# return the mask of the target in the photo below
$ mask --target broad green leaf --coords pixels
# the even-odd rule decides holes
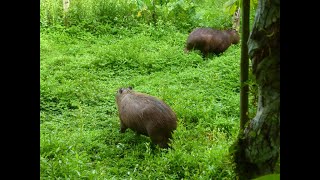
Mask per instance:
[[[280,174],[267,174],[269,175],[262,176],[255,179],[253,180],[280,180]]]

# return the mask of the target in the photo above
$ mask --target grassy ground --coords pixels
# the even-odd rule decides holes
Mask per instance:
[[[41,179],[61,178],[108,179],[178,179],[185,178],[190,179],[207,178],[229,179],[233,178],[232,164],[227,156],[228,149],[237,134],[239,123],[239,69],[240,45],[233,45],[220,57],[214,56],[204,61],[196,51],[185,55],[183,49],[187,34],[183,34],[168,28],[164,31],[150,27],[144,27],[145,31],[135,34],[128,34],[106,35],[97,37],[85,32],[71,33],[64,31],[42,31],[40,36],[41,54],[41,77],[40,81],[41,101]],[[119,133],[119,121],[115,101],[115,94],[119,87],[133,86],[135,90],[159,97],[169,104],[176,113],[179,121],[177,129],[174,134],[173,150],[159,150],[151,151],[149,144],[151,140],[144,136],[136,136],[130,129],[124,134]]]
[[[127,27],[119,26],[107,29],[106,33],[91,33],[78,26],[67,28],[56,26],[41,28],[40,35],[40,113],[40,159],[41,179],[222,179],[235,179],[232,163],[228,154],[228,149],[235,139],[239,128],[239,104],[240,44],[231,46],[219,57],[213,56],[205,60],[196,51],[185,55],[183,51],[188,34],[187,31],[180,31],[174,26],[164,24],[156,26],[140,24],[133,27]],[[173,136],[172,149],[166,150],[156,149],[150,150],[150,138],[143,136],[136,136],[133,131],[128,130],[123,134],[119,133],[120,125],[115,102],[115,95],[118,88],[132,86],[134,90],[156,96],[164,100],[176,112],[178,119],[178,127]]]

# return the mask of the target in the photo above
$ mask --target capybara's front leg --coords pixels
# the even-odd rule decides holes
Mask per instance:
[[[121,120],[120,123],[120,133],[124,133],[125,132],[127,128],[122,122]]]

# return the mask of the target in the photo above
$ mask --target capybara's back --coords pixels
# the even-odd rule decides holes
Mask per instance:
[[[177,128],[177,119],[175,114],[168,105],[161,100],[152,96],[146,94],[134,92],[130,86],[129,88],[120,88],[116,95],[116,101],[118,109],[120,121],[120,132],[124,133],[127,128],[128,128],[134,131],[138,134],[142,134],[150,137],[153,143],[158,145],[162,148],[167,148],[169,143],[172,136],[173,131]]]
[[[194,49],[196,50],[200,50],[203,56],[203,57],[207,57],[208,53],[212,53],[219,54],[225,51],[231,44],[235,44],[239,43],[240,37],[236,30],[218,30],[210,28],[197,28],[190,33],[186,43],[186,47],[185,49],[187,52]]]

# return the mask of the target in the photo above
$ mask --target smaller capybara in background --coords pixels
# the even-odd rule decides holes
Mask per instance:
[[[210,28],[197,28],[190,33],[186,43],[186,46],[185,51],[188,52],[193,49],[201,51],[203,58],[207,57],[209,53],[213,53],[217,55],[218,55],[226,50],[231,44],[235,44],[239,43],[240,37],[237,31],[233,29],[227,30],[217,30]]]
[[[134,131],[138,134],[142,134],[150,137],[153,144],[158,144],[162,148],[169,148],[168,142],[169,143],[172,136],[173,131],[177,128],[177,118],[175,114],[167,104],[161,100],[155,97],[146,94],[140,93],[133,91],[131,87],[127,88],[121,88],[117,91],[116,98],[116,102],[118,110],[120,121],[120,132],[124,133],[127,128],[128,128]]]

